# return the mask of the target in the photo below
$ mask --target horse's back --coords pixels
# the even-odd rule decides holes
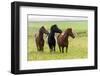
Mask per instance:
[[[61,46],[66,46],[66,41],[64,39],[64,32],[62,32],[59,36],[58,34],[57,41],[58,45]]]

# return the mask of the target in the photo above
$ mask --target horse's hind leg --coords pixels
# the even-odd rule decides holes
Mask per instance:
[[[37,43],[36,42],[37,51],[39,51],[39,47]]]
[[[41,49],[42,53],[44,50],[42,46]]]
[[[66,54],[68,51],[68,46],[66,46]]]
[[[62,53],[64,53],[64,47],[62,47]]]
[[[53,50],[55,53],[55,47],[54,45]]]

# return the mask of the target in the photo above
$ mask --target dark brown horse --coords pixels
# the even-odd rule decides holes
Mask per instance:
[[[43,50],[44,46],[44,40],[43,35],[46,34],[48,35],[49,33],[44,27],[43,25],[39,30],[39,33],[37,34],[35,34],[35,39],[36,43],[37,51],[43,51],[44,49]]]
[[[75,38],[73,31],[72,33],[72,28],[69,28],[67,29],[63,32],[57,37],[57,41],[59,48],[60,52],[64,53],[64,47],[66,47],[66,52],[67,54],[68,47],[68,43],[69,45],[68,40],[69,36],[72,36],[70,37]]]

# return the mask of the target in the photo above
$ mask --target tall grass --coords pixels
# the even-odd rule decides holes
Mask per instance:
[[[87,34],[88,28],[88,22],[86,21],[65,21],[67,22],[63,21],[60,22],[56,21],[51,21],[47,22],[43,21],[45,22],[29,22],[28,25],[28,59],[29,61],[36,60],[48,60],[63,59],[78,59],[87,58],[88,53],[87,46],[88,48],[87,43],[88,45],[87,41],[88,43],[87,37],[88,39],[88,32]],[[45,37],[44,36],[45,40],[44,50],[43,54],[42,52],[37,52],[37,50],[34,38],[34,35],[37,31],[38,33],[39,28],[42,26],[43,26],[49,31],[50,31],[50,27],[54,24],[57,24],[59,28],[63,31],[68,28],[70,27],[74,29],[73,30],[77,32],[76,38],[75,39],[69,38],[69,42],[68,53],[63,53],[65,54],[60,53],[57,44],[56,47],[56,53],[50,53],[50,52],[47,42],[47,38]]]

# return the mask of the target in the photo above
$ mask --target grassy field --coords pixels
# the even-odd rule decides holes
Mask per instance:
[[[48,60],[63,59],[78,59],[87,58],[88,52],[88,47],[87,49],[88,45],[87,47],[88,43],[87,44],[88,40],[88,32],[87,34],[88,28],[88,21],[65,21],[67,22],[63,21],[60,22],[56,21],[51,21],[47,22],[29,22],[28,25],[28,61],[39,60]],[[75,32],[76,30],[77,34],[77,35],[75,39],[69,38],[69,42],[68,53],[65,53],[63,54],[59,52],[58,45],[56,45],[56,52],[54,53],[50,53],[50,52],[47,42],[47,38],[45,37],[44,36],[45,40],[44,50],[43,54],[42,52],[37,52],[36,44],[35,43],[34,34],[38,32],[38,31],[41,26],[45,26],[45,27],[49,32],[51,25],[54,25],[52,24],[57,24],[60,29],[64,31],[66,29],[69,27],[73,28]]]

